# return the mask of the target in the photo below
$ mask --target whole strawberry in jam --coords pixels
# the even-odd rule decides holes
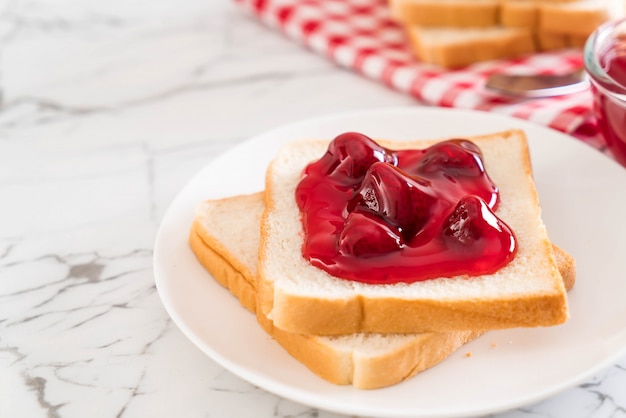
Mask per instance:
[[[438,181],[438,187],[441,192],[446,194],[451,200],[457,200],[467,194],[475,194],[485,200],[492,209],[497,206],[498,190],[486,174],[481,151],[474,143],[461,139],[455,139],[438,143],[424,150],[423,154],[411,169],[407,169],[411,174]]]
[[[480,149],[470,141],[458,139],[454,139],[438,143],[426,149],[417,167],[419,172],[424,173],[437,170],[444,170],[454,176],[460,175],[465,176],[476,176],[481,174],[484,170],[482,163]]]
[[[360,187],[354,196],[348,201],[347,212],[360,211],[369,212],[379,217],[385,222],[397,228],[403,236],[404,240],[409,241],[422,229],[431,217],[431,212],[439,208],[438,200],[432,193],[432,188],[429,182],[422,179],[416,179],[409,177],[397,167],[377,161],[371,166],[364,177]]]
[[[348,185],[353,185],[361,181],[364,176],[371,165],[376,162],[384,162],[395,164],[395,159],[394,155],[368,137],[362,134],[351,132],[338,135],[329,145],[327,152],[318,162],[314,163],[321,172],[331,180]]]
[[[499,262],[506,264],[514,254],[515,243],[513,237],[513,233],[508,226],[504,223],[491,211],[483,200],[473,194],[464,197],[459,201],[451,215],[447,218],[443,225],[442,234],[447,246],[453,251],[464,253],[469,250],[473,253],[478,253],[479,257],[475,257],[475,262],[489,264],[504,253],[510,255]]]
[[[347,216],[345,225],[339,236],[338,243],[339,253],[352,255],[358,257],[369,257],[383,255],[401,248],[405,244],[398,230],[392,226],[387,224],[380,218],[368,213],[353,212]]]

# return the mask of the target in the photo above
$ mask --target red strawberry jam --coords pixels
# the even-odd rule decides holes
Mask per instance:
[[[494,214],[499,201],[498,189],[486,173],[480,149],[472,142],[462,139],[444,141],[422,150],[393,150],[382,147],[366,136],[358,133],[344,133],[333,140],[322,157],[306,167],[296,191],[296,200],[301,212],[305,239],[302,251],[305,258],[314,265],[339,278],[374,284],[421,281],[439,277],[463,275],[473,276],[493,273],[508,263],[515,255],[516,243],[513,231]]]
[[[606,44],[602,44],[597,47],[597,62],[606,75],[601,77],[596,73],[600,70],[594,70],[590,72],[592,81],[591,86],[594,93],[594,108],[600,130],[608,148],[619,163],[626,166],[626,45],[626,36],[623,32],[619,32],[613,38],[607,37]],[[624,23],[620,23],[621,31],[624,30]]]

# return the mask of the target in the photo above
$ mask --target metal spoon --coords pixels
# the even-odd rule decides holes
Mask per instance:
[[[510,74],[500,73],[491,75],[487,80],[485,87],[490,90],[498,93],[511,96],[529,98],[550,97],[574,93],[582,91],[588,88],[589,84],[585,71],[581,69],[561,75],[530,75]]]

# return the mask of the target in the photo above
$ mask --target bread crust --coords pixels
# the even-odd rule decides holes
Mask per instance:
[[[396,20],[410,26],[439,27],[489,27],[498,24],[499,0],[457,0],[435,1],[411,0],[390,0],[389,5],[392,16]]]
[[[580,8],[574,3],[563,6],[556,4],[541,4],[539,11],[539,30],[545,32],[566,35],[574,35],[578,37],[582,37],[590,35],[595,29],[610,18],[609,10],[600,3],[597,7]]]
[[[274,322],[275,326],[287,331],[307,334],[334,335],[364,332],[393,333],[443,332],[463,330],[480,330],[557,325],[566,321],[569,315],[566,295],[556,264],[553,250],[541,219],[539,199],[534,186],[528,146],[522,131],[512,130],[495,134],[469,138],[485,148],[489,141],[501,141],[508,146],[518,147],[515,152],[525,176],[524,184],[514,185],[519,188],[527,188],[526,209],[539,224],[531,223],[535,238],[527,243],[522,240],[515,260],[501,271],[522,263],[531,254],[540,257],[543,279],[549,288],[533,293],[515,293],[494,297],[435,297],[406,296],[406,285],[369,285],[353,284],[354,288],[337,297],[327,290],[299,292],[292,287],[286,288],[287,277],[293,274],[283,266],[299,257],[294,254],[292,259],[282,259],[278,268],[271,251],[278,252],[275,247],[280,245],[281,257],[291,250],[300,254],[302,231],[299,220],[297,230],[282,234],[271,224],[277,217],[286,217],[284,202],[277,208],[276,195],[291,200],[292,187],[283,181],[283,172],[276,173],[274,163],[267,170],[266,193],[266,208],[262,219],[257,307]],[[341,281],[310,265],[301,267],[325,283],[325,287],[345,286]],[[467,286],[480,288],[485,283],[476,278],[457,277],[434,280],[454,281],[454,289],[463,289]],[[416,143],[396,143],[396,148],[418,147],[432,143],[420,141]],[[526,219],[515,220],[503,218],[514,229],[522,224],[526,230]],[[408,285],[412,290],[426,288],[426,281]],[[378,292],[377,286],[385,286],[386,293]],[[503,196],[503,203],[496,213],[501,214],[501,207],[508,204]],[[274,286],[277,279],[281,280],[282,286]],[[490,161],[485,161],[491,175],[495,170],[489,170]],[[493,178],[499,188],[501,179]],[[510,193],[501,187],[501,194]],[[504,154],[492,158],[507,158]],[[295,276],[292,281],[300,283]],[[381,142],[388,147],[390,142]],[[299,213],[290,214],[299,218]],[[297,272],[298,278],[304,273]],[[510,208],[509,215],[515,213]]]
[[[359,355],[358,351],[341,352],[328,345],[327,339],[332,337],[323,337],[293,333],[274,327],[272,322],[263,315],[256,315],[259,322],[268,333],[291,355],[320,377],[334,384],[346,385],[350,384],[359,389],[375,389],[397,384],[443,361],[463,345],[482,335],[483,331],[460,331],[445,333],[430,333],[414,334],[406,343],[377,356]]]
[[[571,290],[575,284],[577,274],[576,265],[576,259],[563,249],[557,245],[553,244],[555,258],[564,286],[567,291]]]
[[[462,301],[405,300],[398,298],[366,298],[358,295],[349,300],[312,299],[291,294],[282,294],[279,289],[275,294],[275,307],[271,313],[280,328],[305,334],[330,335],[364,332],[403,333],[442,331],[447,332],[462,329],[498,329],[518,327],[550,326],[565,322],[568,317],[568,310],[561,298],[550,295],[541,296],[534,299],[533,306],[529,307],[528,301],[520,298],[512,298],[489,305],[474,300]]]
[[[256,311],[256,291],[254,285],[246,277],[245,271],[250,271],[241,265],[223,246],[212,247],[217,244],[213,239],[208,239],[204,229],[200,226],[198,222],[194,220],[189,236],[189,244],[201,265],[224,287],[237,297],[241,305],[253,313]]]
[[[517,1],[505,1],[501,3],[500,14],[500,24],[507,27],[522,27],[529,28],[534,30],[538,28],[539,24],[539,8],[537,3],[533,1],[527,1],[519,0]]]

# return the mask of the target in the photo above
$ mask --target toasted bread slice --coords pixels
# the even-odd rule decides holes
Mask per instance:
[[[313,372],[327,381],[338,384],[349,384],[362,389],[372,389],[396,384],[440,362],[464,344],[480,335],[481,331],[463,331],[444,333],[400,334],[389,335],[373,334],[357,334],[334,337],[326,337],[289,333],[274,327],[272,322],[258,310],[257,318],[262,327],[289,353]],[[198,207],[195,219],[189,235],[190,246],[200,262],[213,276],[217,281],[230,290],[248,310],[255,312],[255,301],[258,247],[260,239],[260,220],[263,209],[263,193],[258,193],[202,202]],[[576,275],[574,259],[563,250],[555,246],[556,259],[566,287],[571,288],[574,284]]]
[[[332,276],[310,264],[302,255],[303,233],[299,211],[294,198],[295,189],[307,164],[321,157],[327,149],[328,141],[298,141],[285,145],[269,166],[266,178],[266,209],[262,218],[257,306],[280,329],[305,334],[334,335],[361,332],[396,333],[436,332],[460,330],[479,330],[558,325],[568,319],[567,297],[555,262],[553,250],[541,217],[541,210],[533,178],[527,142],[523,131],[512,130],[471,138],[482,150],[487,171],[500,190],[501,202],[496,213],[516,233],[518,246],[517,254],[511,262],[493,274],[475,277],[445,277],[406,284],[371,285]],[[429,142],[384,142],[388,148],[424,148]]]

